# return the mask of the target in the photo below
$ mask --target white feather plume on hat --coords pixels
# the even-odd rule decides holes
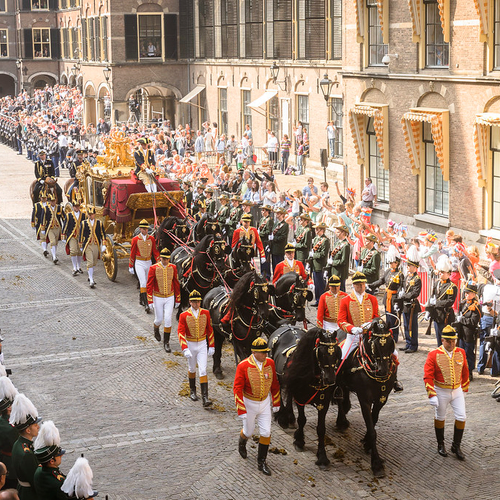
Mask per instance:
[[[412,245],[408,250],[406,254],[407,260],[414,263],[418,264],[420,260],[420,256],[418,250],[415,245]]]
[[[34,449],[37,450],[49,446],[60,446],[60,435],[58,430],[53,421],[47,421],[42,424],[37,437],[34,442]]]
[[[390,245],[387,251],[386,256],[386,262],[389,263],[396,262],[396,260],[400,259],[400,254],[396,247],[394,245]]]
[[[6,376],[0,376],[0,400],[7,399],[14,400],[14,399],[18,393],[17,389],[15,387],[10,379]]]
[[[93,473],[87,459],[83,457],[79,457],[69,472],[61,488],[62,491],[71,497],[75,497],[79,499],[86,499],[94,496],[94,492],[92,486]]]
[[[448,256],[444,255],[441,255],[438,259],[436,266],[437,271],[446,272],[451,272],[452,268],[451,262]]]
[[[21,393],[16,395],[12,407],[9,422],[11,425],[22,424],[26,422],[29,416],[33,417],[35,420],[38,416],[38,412],[36,408],[33,404],[24,394]]]
[[[4,366],[0,364],[0,377],[6,377],[7,375],[6,370]]]

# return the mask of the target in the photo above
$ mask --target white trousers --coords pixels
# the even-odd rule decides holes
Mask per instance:
[[[188,347],[191,352],[192,356],[191,358],[188,358],[188,371],[191,373],[196,373],[196,365],[198,365],[199,375],[200,378],[207,375],[207,365],[208,351],[206,339],[199,342],[195,342],[187,341]]]
[[[352,334],[348,333],[347,332],[345,341],[342,347],[342,359],[345,359],[349,354],[353,350],[358,346],[362,334]]]
[[[247,418],[243,420],[243,434],[249,439],[253,434],[256,422],[259,427],[259,433],[261,437],[270,437],[271,433],[271,426],[272,414],[270,396],[269,393],[267,397],[264,401],[255,401],[248,399],[243,395],[243,399],[247,412]]]
[[[435,411],[435,420],[445,421],[447,405],[451,405],[456,420],[461,421],[466,421],[465,401],[464,394],[461,387],[454,389],[445,389],[435,386],[435,389],[439,404]]]
[[[137,276],[139,280],[140,286],[142,288],[147,288],[147,282],[149,269],[151,265],[151,260],[145,261],[139,260],[135,260],[135,271]]]
[[[175,299],[174,295],[170,296],[171,297],[164,298],[153,296],[153,302],[155,317],[154,324],[159,327],[163,321],[164,323],[164,327],[167,328],[172,326],[172,316],[174,307]]]
[[[338,325],[336,322],[332,322],[324,319],[323,322],[323,329],[327,331],[332,333],[337,331],[338,329]]]

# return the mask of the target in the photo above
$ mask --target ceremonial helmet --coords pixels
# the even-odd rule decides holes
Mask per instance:
[[[71,498],[75,498],[77,500],[86,500],[98,496],[98,491],[93,490],[92,485],[93,472],[89,464],[87,459],[83,457],[79,457],[68,473],[61,488],[61,490]]]
[[[284,250],[286,252],[295,252],[295,247],[293,243],[287,243]]]
[[[147,220],[145,219],[143,219],[140,221],[139,228],[145,228],[149,229],[149,224]]]
[[[11,380],[6,376],[2,376],[0,379],[0,413],[2,413],[6,410],[12,405],[15,398],[18,393]]]
[[[11,415],[10,413],[9,423],[14,426],[20,431],[25,430],[32,425],[38,423],[42,420],[38,415],[38,411],[31,401],[23,394],[17,394],[12,405]]]
[[[478,286],[477,285],[474,281],[470,280],[465,284],[464,291],[467,292],[472,292],[477,294],[478,290]]]
[[[341,285],[341,281],[339,277],[337,275],[333,275],[329,278],[328,283],[328,285],[331,286],[339,286]]]
[[[250,214],[246,213],[242,215],[241,220],[242,221],[246,221],[251,222],[252,220],[252,216]]]
[[[96,214],[96,210],[94,206],[90,205],[86,207],[86,211],[88,215]]]
[[[408,250],[406,254],[407,259],[407,263],[414,266],[418,268],[419,266],[419,261],[420,259],[418,251],[415,245],[412,245]]]
[[[399,263],[400,261],[400,256],[399,252],[395,246],[394,245],[390,245],[387,251],[386,256],[386,263],[391,263],[395,262]]]
[[[367,281],[365,274],[359,271],[356,271],[352,277],[352,282],[353,284],[360,283],[366,283]]]
[[[441,336],[444,339],[457,339],[458,336],[456,331],[455,328],[450,325],[447,325],[443,328]]]
[[[43,423],[37,436],[34,442],[34,453],[40,464],[48,463],[51,459],[65,454],[65,450],[60,447],[60,435],[58,430],[53,421],[48,421]]]
[[[260,337],[259,337],[253,341],[251,346],[251,350],[254,352],[268,352],[271,350],[270,349],[267,342],[264,338]]]
[[[198,290],[193,290],[190,294],[189,296],[189,300],[192,301],[201,301],[202,299],[200,292]]]
[[[445,255],[441,255],[438,259],[436,266],[437,271],[450,273],[452,269],[451,261],[450,261],[449,257]]]
[[[171,253],[169,249],[167,248],[165,248],[161,250],[160,255],[161,258],[169,259],[171,257]]]

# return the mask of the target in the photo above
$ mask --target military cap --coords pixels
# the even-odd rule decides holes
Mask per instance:
[[[183,184],[185,184],[190,187],[191,186],[192,186],[191,182],[189,180],[185,180],[184,179]]]
[[[231,201],[234,201],[241,202],[241,198],[239,196],[235,195],[232,198],[231,196]]]
[[[95,207],[90,205],[88,207],[87,205],[86,211],[88,215],[91,215],[96,213]]]
[[[150,140],[149,139],[145,137],[142,137],[137,140],[137,142],[140,144],[144,144],[146,145],[150,143]]]
[[[352,278],[352,282],[353,284],[360,283],[366,283],[367,281],[365,274],[361,272],[357,271],[358,272],[355,272]]]
[[[219,197],[219,201],[226,200],[226,201],[229,200],[228,196],[224,194],[221,194]]]
[[[251,350],[255,352],[268,352],[271,350],[270,349],[267,342],[264,338],[260,337],[259,337],[252,342]]]
[[[242,215],[241,220],[242,221],[246,221],[250,222],[252,221],[252,217],[251,214],[246,213]]]
[[[295,246],[291,243],[287,243],[284,250],[286,252],[295,252]]]
[[[198,290],[193,290],[190,294],[189,296],[189,300],[192,301],[201,301],[202,299],[200,292]]]
[[[478,287],[476,283],[472,281],[468,281],[465,286],[465,289],[464,287],[465,292],[470,292],[477,293],[478,291]]]
[[[14,386],[12,382],[7,376],[2,376],[4,377],[0,377],[0,413],[2,413],[8,409],[12,405],[15,398],[18,392]]]
[[[341,285],[341,281],[339,277],[337,275],[333,275],[329,278],[328,283],[328,285],[331,286],[339,286]]]
[[[302,214],[301,214],[299,218],[305,220],[310,221],[312,220],[310,216],[308,215],[310,214],[304,213]]]
[[[53,458],[64,455],[67,452],[59,446],[53,445],[52,446],[48,446],[34,450],[34,453],[39,463],[42,464],[49,462]]]
[[[372,242],[377,242],[378,240],[378,238],[373,234],[369,234],[365,236],[365,240],[366,239]]]
[[[267,206],[263,205],[265,206],[261,206],[260,209],[261,210],[265,210],[269,212],[272,210],[271,207]]]
[[[39,156],[44,155],[46,155],[46,151],[42,150],[40,150],[38,154]]]
[[[334,225],[334,229],[340,230],[345,232],[345,233],[349,234],[349,228],[344,224],[339,224],[335,226]]]
[[[209,187],[205,189],[205,192],[208,193],[212,193],[214,192],[212,188]]]
[[[163,248],[160,253],[160,257],[163,258],[167,259],[171,257],[171,253],[169,249],[167,248]]]
[[[145,219],[144,219],[140,221],[139,228],[148,228],[149,230],[149,224],[147,220]]]
[[[83,155],[86,151],[83,149],[78,149],[76,152],[77,155]]]
[[[253,203],[252,202],[248,200],[244,200],[242,203],[242,205],[249,206],[253,206]]]
[[[446,325],[443,329],[441,335],[442,339],[457,339],[458,336],[456,330],[450,325]]]
[[[273,211],[277,214],[286,214],[287,212],[285,208],[281,207],[277,207],[276,209],[275,207]]]
[[[322,223],[319,223],[315,225],[314,226],[315,229],[324,229],[324,231],[327,227],[325,223],[324,222],[320,222]]]
[[[34,424],[38,423],[42,420],[38,415],[38,411],[30,400],[23,394],[17,394],[12,405],[11,413],[9,419],[9,423],[15,427],[20,431],[22,431]]]

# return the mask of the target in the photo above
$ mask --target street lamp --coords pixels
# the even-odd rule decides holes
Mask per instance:
[[[110,66],[106,66],[103,70],[104,78],[105,76],[106,83],[109,83],[109,81],[111,74],[111,70]]]
[[[287,87],[286,82],[286,78],[282,81],[278,81],[278,79],[280,68],[274,60],[272,64],[270,67],[271,76],[273,83],[277,85],[280,90],[285,91],[286,91]],[[281,86],[281,84],[284,84],[284,87]]]
[[[324,98],[328,107],[333,107],[333,103],[331,102],[330,95],[333,85],[338,86],[339,84],[336,74],[334,80],[329,79],[328,75],[329,74],[325,73],[322,80],[320,80],[319,84]]]

